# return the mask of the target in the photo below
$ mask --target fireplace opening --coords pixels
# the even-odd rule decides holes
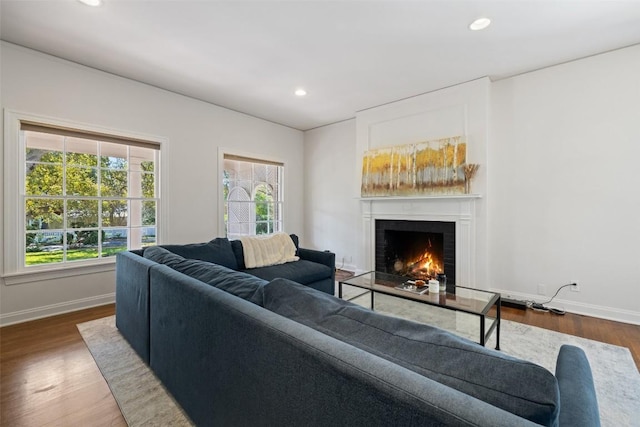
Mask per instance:
[[[376,271],[404,276],[409,278],[427,280],[436,279],[438,274],[446,274],[448,287],[455,285],[455,261],[456,257],[455,242],[455,222],[434,221],[396,220],[375,220],[375,267]]]
[[[444,273],[443,237],[442,233],[433,233],[386,230],[384,252],[386,272],[423,280],[435,279],[438,274]]]

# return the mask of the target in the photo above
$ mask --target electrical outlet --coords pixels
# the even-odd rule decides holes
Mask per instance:
[[[538,295],[546,295],[546,285],[542,284],[539,284],[538,287]]]
[[[577,280],[575,280],[570,283],[575,283],[575,286],[570,286],[569,289],[574,292],[580,292],[580,287]]]

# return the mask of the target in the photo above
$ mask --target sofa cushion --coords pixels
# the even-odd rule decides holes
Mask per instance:
[[[308,284],[332,277],[332,269],[326,265],[304,260],[297,260],[299,261],[273,266],[261,267],[244,270],[248,273],[266,280],[272,280],[278,278],[286,278],[301,284]]]
[[[161,245],[161,247],[166,249],[185,258],[206,261],[224,266],[234,270],[238,270],[238,264],[229,240],[225,238],[216,238],[208,242],[179,245]]]
[[[147,248],[144,252],[144,257],[151,260],[165,265],[177,271],[256,304],[262,305],[263,297],[263,288],[267,281],[245,273],[235,271],[220,265],[194,259],[187,259],[158,246]]]
[[[537,365],[505,355],[431,326],[383,315],[285,279],[275,279],[264,287],[264,307],[272,311],[391,361],[439,382],[534,422],[544,425],[557,425],[559,407],[559,396],[557,380],[549,371]]]

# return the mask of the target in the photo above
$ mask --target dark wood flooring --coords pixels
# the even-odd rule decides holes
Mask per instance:
[[[127,425],[108,387],[77,329],[76,324],[115,314],[115,305],[109,305],[0,328],[0,426],[23,426],[123,426]]]
[[[115,305],[108,305],[0,328],[0,426],[127,426],[109,389],[79,333],[76,324],[114,314]],[[629,348],[639,369],[640,367],[640,326],[632,325],[568,313],[563,316],[529,310],[525,311],[504,307],[503,318],[510,320]],[[339,278],[350,273],[339,273]]]

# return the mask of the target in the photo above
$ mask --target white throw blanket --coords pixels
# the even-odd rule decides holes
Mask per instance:
[[[245,268],[253,268],[286,263],[299,260],[299,257],[295,256],[296,248],[290,236],[285,233],[273,233],[275,234],[260,236],[244,236],[239,238],[243,247]]]

